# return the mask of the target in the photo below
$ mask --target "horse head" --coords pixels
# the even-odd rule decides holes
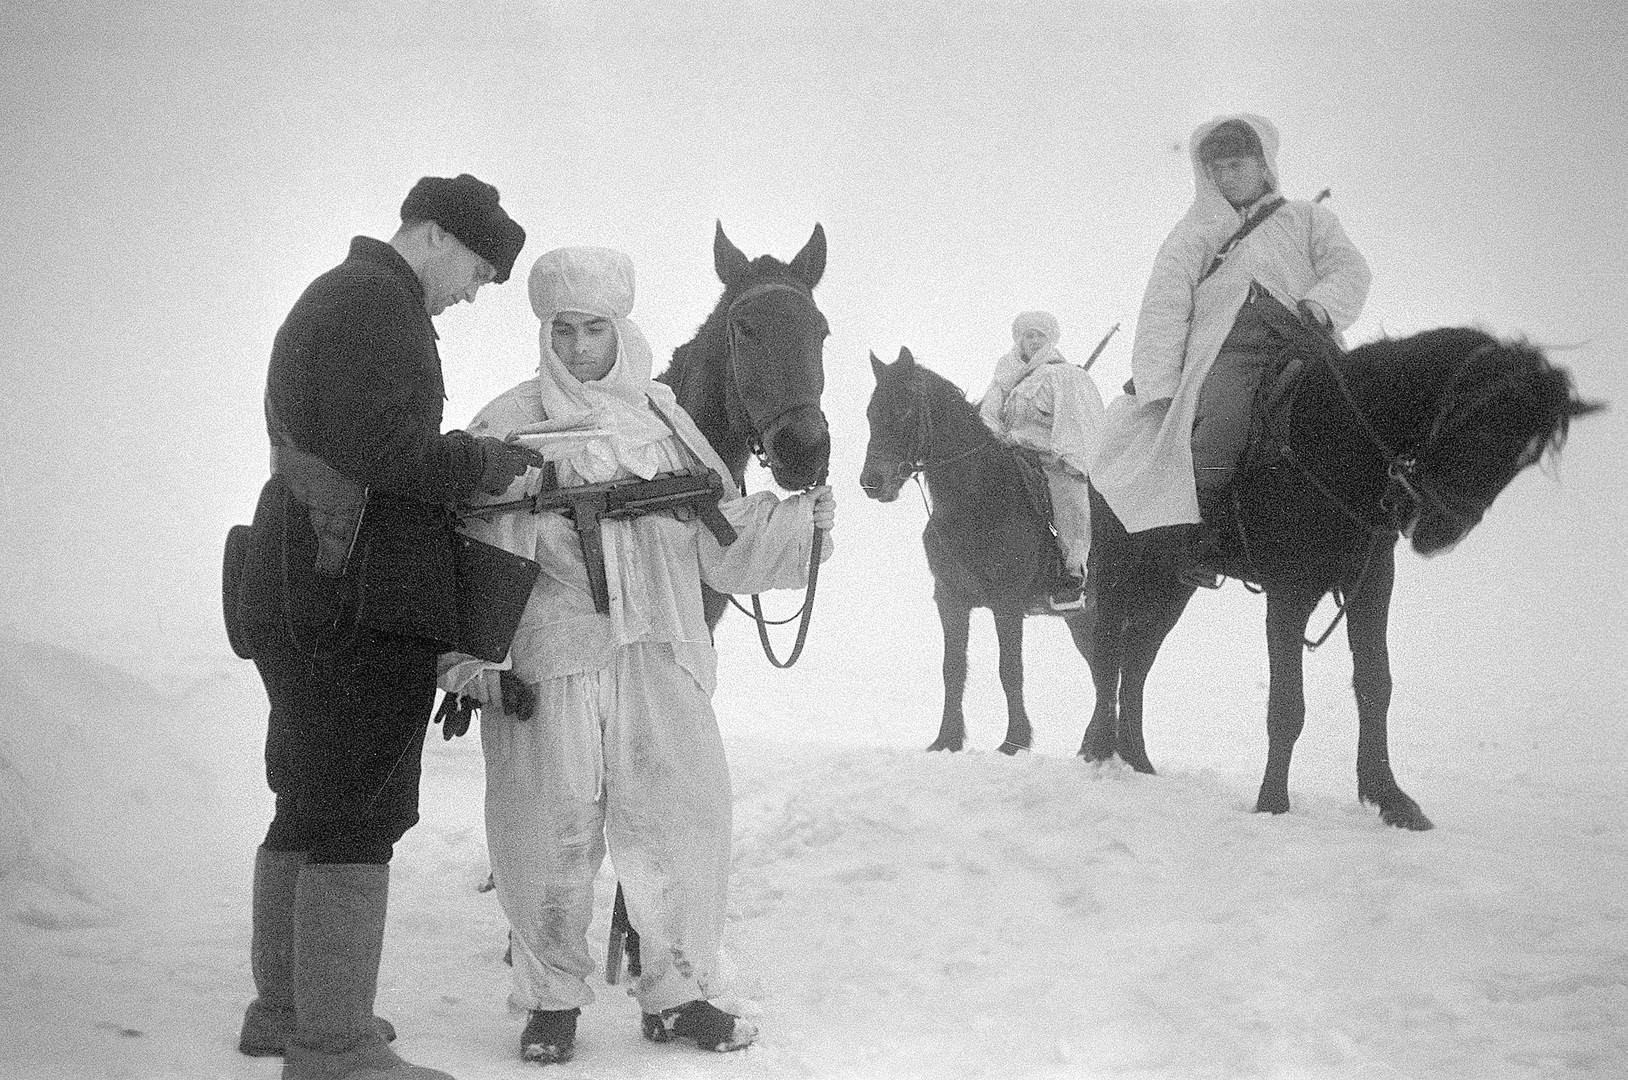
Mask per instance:
[[[1559,451],[1566,439],[1571,419],[1601,410],[1605,405],[1578,398],[1567,370],[1552,365],[1540,349],[1524,341],[1501,341],[1478,330],[1445,328],[1413,336],[1425,359],[1434,360],[1446,373],[1431,401],[1422,436],[1391,467],[1392,503],[1404,507],[1397,521],[1417,553],[1428,556],[1449,550],[1474,528],[1495,499],[1522,470]]]
[[[715,269],[726,290],[720,303],[727,337],[729,393],[725,404],[738,424],[751,432],[748,444],[762,455],[777,485],[788,490],[803,489],[825,481],[829,466],[830,434],[820,403],[823,387],[823,347],[830,327],[813,300],[812,291],[822,277],[826,261],[826,238],[818,223],[804,248],[787,264],[766,255],[751,261],[726,237],[720,221],[714,236]]]
[[[919,368],[908,348],[901,347],[898,359],[892,364],[883,364],[872,351],[869,358],[877,383],[866,409],[870,433],[860,484],[868,496],[882,503],[894,502],[906,480],[920,470],[925,452],[926,432],[930,421],[923,369]]]

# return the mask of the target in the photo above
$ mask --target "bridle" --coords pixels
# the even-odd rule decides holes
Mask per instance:
[[[780,429],[796,416],[810,411],[821,413],[818,396],[810,400],[805,397],[793,398],[762,423],[753,412],[754,398],[746,392],[750,385],[741,375],[742,354],[741,333],[735,318],[737,310],[747,302],[775,292],[787,292],[812,304],[811,293],[786,282],[770,282],[751,286],[726,307],[725,318],[729,375],[746,418],[750,436],[747,448],[764,468],[771,467],[767,449]]]
[[[735,312],[745,302],[776,291],[789,292],[812,303],[811,293],[786,283],[772,282],[754,286],[746,290],[725,309],[729,377],[733,383],[751,434],[748,449],[765,469],[771,468],[767,448],[777,431],[796,415],[810,410],[820,413],[819,400],[792,400],[760,426],[752,412],[752,404],[740,375],[741,350]],[[816,526],[813,531],[805,597],[796,612],[784,619],[770,620],[763,615],[760,594],[752,594],[750,611],[730,594],[725,594],[731,605],[755,622],[763,653],[775,668],[789,668],[799,659],[804,647],[814,607],[823,541],[822,531]],[[790,623],[795,620],[799,623],[793,648],[784,662],[776,656],[768,637],[767,626]],[[743,479],[739,486],[743,497],[746,493]]]
[[[927,397],[926,379],[918,373],[913,377],[915,393],[915,428],[910,446],[912,452],[903,456],[895,465],[892,477],[901,484],[914,478],[920,488],[920,474],[929,468],[934,468],[965,459],[978,453],[984,448],[978,445],[938,458],[929,458],[927,454],[933,440],[933,425],[931,404]],[[921,495],[931,514],[931,507],[924,488]]]
[[[1337,614],[1317,639],[1303,638],[1305,646],[1314,650],[1324,643],[1344,618],[1349,597],[1359,592],[1380,544],[1398,533],[1408,535],[1428,508],[1461,521],[1478,522],[1490,504],[1465,497],[1451,487],[1429,479],[1419,461],[1428,460],[1445,436],[1459,427],[1484,404],[1504,390],[1496,382],[1461,400],[1454,392],[1473,363],[1497,347],[1492,341],[1475,349],[1455,367],[1426,435],[1405,452],[1398,452],[1380,435],[1355,397],[1337,362],[1340,352],[1330,339],[1318,352],[1357,423],[1385,463],[1386,486],[1378,503],[1386,524],[1377,525],[1332,488],[1295,453],[1286,436],[1276,435],[1284,456],[1321,495],[1370,536],[1361,569],[1349,590],[1336,589]],[[1237,491],[1233,493],[1235,517],[1247,560],[1253,562]],[[1518,459],[1511,472],[1518,472],[1525,462]]]
[[[1428,475],[1420,462],[1429,460],[1444,438],[1505,388],[1495,382],[1464,398],[1456,390],[1471,366],[1498,346],[1491,341],[1475,349],[1456,365],[1426,435],[1404,451],[1398,451],[1379,433],[1355,397],[1337,361],[1338,351],[1327,347],[1317,350],[1357,423],[1385,463],[1386,486],[1379,503],[1386,524],[1376,525],[1341,497],[1292,452],[1287,440],[1279,437],[1287,456],[1314,487],[1354,522],[1371,534],[1401,533],[1406,536],[1427,510],[1472,523],[1479,521],[1492,501],[1473,499]],[[1523,462],[1517,461],[1513,471],[1518,471]]]

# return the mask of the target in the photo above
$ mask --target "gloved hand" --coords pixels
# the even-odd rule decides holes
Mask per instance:
[[[526,720],[531,718],[536,702],[535,692],[512,670],[499,671],[500,702],[504,713],[519,720]]]
[[[518,444],[488,436],[479,436],[476,441],[482,449],[484,465],[482,474],[478,484],[480,491],[488,495],[502,495],[517,477],[523,476],[528,468],[541,466],[546,462],[541,454]]]
[[[447,741],[467,733],[473,716],[479,711],[479,705],[473,698],[448,692],[443,694],[441,705],[434,716],[434,722],[442,724],[443,738]]]

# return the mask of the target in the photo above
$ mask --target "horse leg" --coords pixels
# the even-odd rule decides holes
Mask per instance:
[[[963,709],[964,690],[967,676],[967,658],[970,620],[970,608],[958,600],[948,600],[940,598],[937,602],[941,623],[943,640],[942,670],[944,686],[943,708],[940,731],[928,750],[960,751],[965,745],[965,725]]]
[[[1000,608],[993,611],[998,647],[1000,680],[1006,700],[1008,715],[1008,727],[1005,739],[998,748],[1001,753],[1011,755],[1031,747],[1032,731],[1024,701],[1023,642],[1024,611],[1020,608]]]
[[[1155,773],[1146,751],[1143,735],[1144,693],[1146,681],[1163,642],[1179,620],[1195,589],[1174,579],[1158,581],[1157,590],[1138,598],[1142,602],[1126,630],[1122,653],[1119,692],[1119,719],[1116,753],[1136,771],[1149,774]]]
[[[1346,610],[1348,643],[1353,657],[1353,680],[1359,723],[1357,762],[1358,800],[1376,806],[1385,824],[1412,830],[1427,830],[1433,827],[1416,802],[1398,786],[1389,764],[1387,719],[1392,689],[1387,640],[1388,611],[1395,575],[1394,547],[1385,544],[1382,551],[1374,552],[1357,593],[1350,595]]]
[[[1089,613],[1084,611],[1068,616],[1068,624],[1076,645],[1087,659],[1095,691],[1095,702],[1091,718],[1084,733],[1078,756],[1097,763],[1112,758],[1116,752],[1119,709],[1119,691],[1125,632],[1125,586],[1101,584],[1095,590],[1095,610]]]
[[[1269,685],[1267,714],[1268,758],[1256,805],[1257,812],[1284,813],[1289,810],[1288,775],[1295,743],[1304,726],[1303,650],[1305,630],[1321,594],[1307,592],[1269,591],[1266,620],[1269,667]]]

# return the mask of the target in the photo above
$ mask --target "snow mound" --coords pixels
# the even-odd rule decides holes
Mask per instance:
[[[49,929],[103,924],[133,904],[155,901],[173,881],[196,871],[185,868],[216,849],[221,823],[231,824],[225,789],[242,783],[242,771],[210,762],[235,728],[210,733],[196,674],[177,669],[162,673],[182,685],[163,691],[104,661],[55,645],[8,640],[0,642],[0,695],[10,714],[0,733],[0,916],[34,927]]]

